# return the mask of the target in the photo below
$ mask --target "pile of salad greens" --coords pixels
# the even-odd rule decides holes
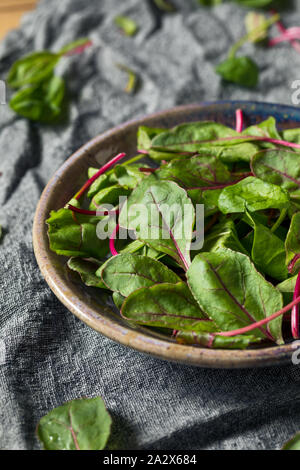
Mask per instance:
[[[126,154],[119,154],[100,169],[88,168],[88,180],[65,207],[51,213],[47,222],[51,250],[68,257],[68,267],[79,274],[85,285],[111,292],[114,303],[127,321],[156,330],[183,344],[195,344],[207,347],[239,349],[260,345],[281,344],[299,336],[300,270],[300,129],[290,129],[279,132],[274,117],[245,129],[241,110],[236,111],[236,129],[211,121],[184,123],[171,129],[139,127],[137,139],[138,156],[121,163]],[[204,243],[202,248],[191,249],[196,230],[195,213],[198,204],[204,204]],[[155,211],[156,236],[154,240],[147,235],[150,208]],[[130,207],[142,203],[146,211],[137,224],[135,215],[130,213]],[[186,210],[184,219],[166,211],[174,204]],[[108,226],[110,236],[100,240],[97,225]],[[125,231],[134,232],[136,239],[120,236]],[[119,205],[120,196],[126,198],[124,205]],[[184,230],[178,230],[184,224]]]

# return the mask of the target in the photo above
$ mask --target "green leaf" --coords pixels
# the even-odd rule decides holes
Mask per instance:
[[[193,294],[200,306],[222,331],[229,331],[241,328],[263,319],[271,315],[282,308],[283,302],[281,293],[270,283],[265,280],[262,275],[258,273],[248,257],[242,253],[234,252],[228,249],[211,253],[200,253],[194,259],[187,273],[188,283]],[[281,317],[270,322],[268,326],[270,332],[278,344],[283,344],[281,328],[282,320]],[[265,328],[253,330],[252,334],[259,338],[265,338]]]
[[[117,181],[119,185],[124,186],[128,188],[133,189],[138,185],[145,176],[144,172],[139,171],[141,164],[131,165],[126,166],[122,165],[116,165],[114,169],[114,174]],[[149,167],[143,163],[143,167],[145,168]]]
[[[48,233],[51,250],[56,252],[57,254],[66,256],[83,257],[89,258],[90,257],[100,260],[108,253],[108,240],[99,240],[96,233],[96,229],[98,222],[103,218],[99,217],[93,217],[77,214],[73,217],[72,211],[65,209],[61,209],[57,211],[51,211],[50,217],[47,221],[48,227]]]
[[[118,309],[121,310],[123,304],[125,299],[119,292],[113,292],[112,296],[115,304]]]
[[[246,15],[245,20],[245,24],[247,32],[249,36],[249,41],[252,42],[259,42],[267,38],[268,30],[268,28],[266,22],[266,17],[262,14],[261,14],[254,12],[250,12]],[[258,28],[261,28],[259,32]]]
[[[206,315],[202,312],[191,294],[187,285],[183,281],[176,284],[157,284],[146,288],[142,288],[131,293],[124,302],[121,312],[125,318],[139,324],[160,327],[210,332],[217,331],[213,322],[207,319]]]
[[[204,188],[217,185],[231,181],[231,175],[223,163],[213,156],[197,155],[188,159],[178,159],[172,160],[169,164],[161,166],[156,172],[157,177],[164,180],[174,181],[180,186],[184,188],[197,188],[202,187]]]
[[[128,79],[126,87],[124,89],[125,92],[130,93],[134,93],[136,90],[138,83],[138,77],[136,73],[133,70],[126,66],[122,64],[116,64],[117,67],[128,75]]]
[[[7,80],[8,85],[13,88],[19,88],[25,86],[39,83],[43,81],[53,74],[54,69],[60,58],[61,55],[45,51],[46,52],[35,52],[24,57],[14,63],[9,72]]]
[[[128,36],[133,36],[137,33],[138,29],[138,26],[136,22],[130,18],[126,16],[124,16],[118,15],[120,16],[115,17],[114,21],[117,26],[122,29],[123,32]]]
[[[190,263],[190,249],[195,215],[195,211],[193,206],[185,191],[176,184],[168,181],[158,181],[152,174],[152,178],[146,177],[142,182],[132,193],[125,204],[120,214],[119,222],[120,226],[135,231],[139,239],[143,241],[156,250],[167,254],[173,258],[186,270]]]
[[[248,177],[233,185],[229,186],[223,189],[220,195],[218,203],[220,209],[224,214],[233,213],[242,213],[246,211],[252,212],[271,208],[276,209],[281,209],[288,208],[290,203],[289,196],[287,192],[279,186],[268,183],[254,177]]]
[[[86,259],[78,258],[71,257],[68,261],[68,267],[73,271],[77,272],[80,276],[83,282],[88,286],[93,287],[97,287],[102,289],[106,289],[105,284],[96,275],[96,271],[98,270],[101,263],[97,262],[97,260]]]
[[[37,435],[45,450],[103,450],[105,447],[110,434],[112,420],[105,406],[103,400],[99,397],[89,399],[87,398],[76,399],[54,409],[41,419],[37,428]]]
[[[198,0],[198,3],[204,6],[214,6],[222,3],[222,0]]]
[[[296,284],[297,276],[299,275],[294,275],[296,276],[291,277],[280,283],[276,286],[278,290],[282,293],[285,305],[290,304],[288,303],[292,302]]]
[[[263,137],[281,140],[281,136],[277,129],[276,123],[276,119],[272,116],[258,124],[253,125],[245,129],[242,133],[242,135],[248,136]],[[265,148],[275,148],[275,145],[271,143],[261,141],[258,146]]]
[[[91,43],[90,39],[88,38],[80,38],[74,41],[73,41],[65,46],[59,51],[59,55],[61,56],[66,54],[78,48],[87,44]]]
[[[300,450],[300,432],[299,432],[290,440],[283,446],[282,450],[290,450],[288,451],[296,450]]]
[[[213,229],[213,230],[208,233],[205,238],[204,245],[202,251],[206,252],[222,250],[225,248],[229,248],[233,251],[237,251],[248,255],[248,253],[243,246],[239,240],[236,230],[234,222],[230,219],[225,219],[217,224]]]
[[[117,183],[117,179],[114,173],[111,174],[105,173],[101,175],[100,175],[92,184],[89,188],[87,194],[88,198],[92,198],[101,190],[105,188],[107,188],[116,184]],[[99,171],[99,168],[95,168],[91,167],[88,170],[88,178],[90,178]]]
[[[130,190],[122,186],[118,185],[114,185],[112,186],[106,187],[102,189],[95,195],[93,197],[89,207],[90,210],[101,210],[101,206],[108,204],[115,206],[119,205],[119,198],[122,196],[127,196],[130,194]]]
[[[268,228],[259,222],[247,212],[247,217],[250,224],[254,230],[254,234],[251,255],[252,260],[260,272],[261,272],[279,281],[285,280],[288,276],[288,271],[285,262],[286,255],[284,242],[274,233]]]
[[[205,332],[185,331],[179,331],[176,335],[176,341],[180,344],[196,344],[202,346],[209,347],[215,349],[245,349],[253,343],[259,342],[261,340],[254,336],[248,335],[239,335],[232,337],[225,337],[216,335],[213,339],[210,334]]]
[[[259,72],[258,66],[256,64],[251,58],[245,56],[243,57],[233,57],[227,59],[216,67],[216,71],[221,77],[227,81],[232,82],[245,87],[254,88],[258,84]]]
[[[253,172],[256,176],[264,181],[280,186],[288,191],[294,191],[300,188],[300,155],[296,152],[281,149],[261,151],[254,156],[251,164]]]
[[[176,10],[175,6],[172,4],[170,0],[153,0],[156,6],[161,10],[167,12],[175,12]]]
[[[63,112],[63,104],[65,93],[65,83],[63,79],[57,76],[53,76],[48,80],[36,85],[27,87],[15,93],[10,101],[10,107],[18,114],[31,120],[49,123],[59,120]]]
[[[102,281],[110,290],[118,292],[126,297],[137,289],[144,287],[149,287],[155,284],[162,283],[176,283],[180,281],[180,278],[172,271],[160,262],[150,257],[127,253],[123,253],[109,259],[105,264],[97,273],[97,275],[102,277]]]
[[[285,243],[286,255],[286,264],[289,268],[289,271],[294,274],[298,272],[300,268],[300,212],[298,212],[293,215],[288,233],[286,239]]]
[[[300,144],[300,128],[296,128],[292,129],[286,129],[282,131],[282,139],[289,142],[293,143]],[[295,150],[297,150],[296,148]]]
[[[201,121],[199,122],[181,124],[167,131],[158,134],[152,141],[152,149],[158,148],[166,151],[189,152],[201,152],[202,146],[207,147],[210,140],[215,147],[219,145],[223,146],[226,142],[218,142],[218,139],[240,136],[240,134],[227,126],[210,121]],[[230,146],[233,143],[229,140],[226,144]],[[233,144],[237,144],[236,140]]]
[[[275,0],[233,0],[237,3],[245,7],[254,8],[262,8],[268,5],[274,1]]]
[[[161,133],[166,132],[166,129],[162,128],[152,128],[145,126],[141,126],[138,128],[137,137],[137,145],[138,149],[145,150],[149,150],[151,146],[151,143],[155,136],[159,135]]]

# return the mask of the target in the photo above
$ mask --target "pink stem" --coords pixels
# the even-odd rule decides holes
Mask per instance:
[[[139,149],[138,148],[138,153],[148,155],[149,152],[145,150]]]
[[[236,131],[240,133],[242,132],[243,128],[243,113],[241,109],[237,109],[236,112]]]
[[[87,48],[91,46],[93,44],[91,40],[88,40],[87,42],[75,48],[70,50],[63,55],[68,56],[70,56],[80,54]]]
[[[276,24],[277,27],[279,31],[280,32],[284,34],[286,31],[286,29],[281,21],[277,21]],[[300,45],[297,41],[293,40],[290,40],[290,42],[293,48],[299,52],[300,52]],[[278,13],[274,10],[271,10],[271,14],[276,14]]]
[[[293,259],[288,266],[288,270],[290,274],[293,273],[294,269],[296,264],[300,258],[300,256],[298,253]]]
[[[114,211],[92,211],[79,208],[76,207],[70,204],[69,203],[67,208],[74,212],[76,212],[80,214],[94,216],[102,216],[118,214],[119,211],[118,210]]]
[[[288,42],[286,41],[293,42],[297,42],[294,40],[299,39],[300,39],[300,30],[294,31],[285,30],[287,31],[281,35],[271,39],[268,44],[272,47],[282,42]]]
[[[262,136],[254,136],[245,135],[241,136],[237,136],[231,137],[220,138],[216,140],[208,141],[202,141],[202,143],[209,142],[213,143],[214,142],[220,142],[224,141],[224,142],[233,140],[246,139],[252,140],[255,141],[261,141],[265,142],[274,143],[274,144],[288,147],[292,148],[296,148],[300,149],[300,144],[293,143],[282,140],[274,139]]]
[[[104,165],[98,172],[87,181],[77,193],[75,196],[75,199],[79,200],[80,198],[84,193],[92,184],[98,177],[104,173],[115,164],[120,160],[126,156],[126,154],[124,153],[120,153],[111,160]]]
[[[118,255],[118,253],[115,248],[114,240],[116,239],[116,236],[119,230],[119,224],[117,224],[112,233],[109,239],[109,248],[111,252],[112,256],[114,256]]]
[[[299,339],[299,305],[297,304],[292,308],[291,317],[291,326],[292,334],[294,339]],[[297,277],[293,300],[296,300],[300,295],[300,271]]]
[[[226,332],[215,333],[213,334],[223,336],[227,337],[230,337],[246,333],[262,326],[266,324],[284,314],[300,303],[300,296],[295,299],[289,304],[285,307],[268,317],[262,320],[240,329],[230,331]]]

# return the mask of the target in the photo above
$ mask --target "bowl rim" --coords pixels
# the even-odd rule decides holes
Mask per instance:
[[[41,272],[50,288],[56,296],[73,314],[92,328],[113,340],[136,350],[162,359],[201,367],[218,368],[239,368],[262,367],[287,363],[296,349],[293,343],[259,349],[241,350],[211,349],[190,345],[183,345],[148,335],[141,331],[132,330],[113,319],[103,318],[100,311],[96,313],[94,309],[78,298],[74,301],[74,293],[64,282],[60,277],[56,268],[51,262],[48,254],[49,248],[45,222],[49,215],[48,201],[62,174],[87,153],[91,154],[98,145],[105,140],[129,128],[144,124],[146,120],[163,117],[177,113],[188,112],[193,109],[224,105],[233,105],[247,107],[255,105],[264,106],[268,108],[279,107],[282,111],[299,113],[299,109],[292,106],[254,101],[232,100],[224,100],[220,101],[212,101],[183,105],[127,121],[91,139],[70,156],[55,172],[44,189],[39,200],[34,217],[33,228],[33,244],[35,256]]]

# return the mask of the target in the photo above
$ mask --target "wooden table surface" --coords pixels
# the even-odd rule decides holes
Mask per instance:
[[[38,0],[0,0],[0,41],[9,30],[19,27],[20,20],[23,14],[35,8]]]

